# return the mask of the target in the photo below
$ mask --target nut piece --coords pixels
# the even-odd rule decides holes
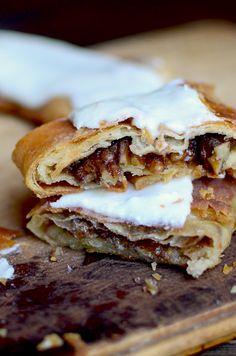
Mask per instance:
[[[54,333],[52,334],[46,335],[40,343],[36,347],[38,351],[42,351],[47,350],[52,348],[61,347],[64,343],[64,342],[60,336]]]
[[[225,264],[223,268],[223,272],[226,276],[227,275],[231,272],[232,272],[233,268],[233,266],[228,266],[230,265]]]
[[[158,273],[154,273],[153,275],[152,273],[152,276],[155,280],[160,281],[162,277],[162,275]]]
[[[56,256],[52,255],[54,256],[50,256],[50,261],[53,262],[57,262],[57,260]]]
[[[155,279],[151,278],[146,278],[145,280],[145,284],[146,284],[143,288],[144,291],[149,293],[154,296],[155,295],[158,293],[158,288],[157,281]]]
[[[57,262],[57,257],[61,256],[63,253],[63,251],[61,247],[56,247],[56,249],[51,252],[50,258],[49,258],[51,262]]]

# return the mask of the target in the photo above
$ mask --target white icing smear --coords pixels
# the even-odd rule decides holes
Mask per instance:
[[[0,31],[0,95],[9,98],[29,107],[36,107],[41,105],[56,96],[66,96],[70,98],[74,108],[78,108],[96,101],[126,95],[130,95],[147,92],[155,89],[161,86],[164,81],[163,77],[157,72],[147,66],[122,60],[101,54],[95,51],[85,49],[60,41],[33,35],[28,35],[11,31]]]
[[[102,189],[98,189],[72,194],[64,195],[55,202],[51,203],[52,208],[79,208],[86,209],[111,218],[119,219],[123,221],[129,222],[135,225],[173,227],[181,227],[184,225],[186,218],[189,214],[191,209],[192,195],[193,186],[190,175],[183,177],[174,179],[167,183],[157,183],[140,190],[136,190],[130,185],[127,191],[120,193],[107,191]]]
[[[79,110],[73,113],[71,117],[74,126],[78,129],[82,127],[93,128],[99,128],[101,122],[105,121],[109,123],[113,123],[123,121],[129,118],[133,118],[133,124],[140,129],[146,128],[155,139],[157,137],[161,126],[162,125],[179,134],[186,132],[190,128],[209,121],[218,121],[220,120],[201,100],[197,91],[192,88],[181,80],[175,80],[168,83],[161,88],[147,94],[126,97],[94,103]]]
[[[20,245],[18,244],[16,244],[11,247],[3,249],[0,250],[0,255],[6,255],[10,254],[14,252],[19,252],[20,248]]]
[[[11,279],[13,277],[14,273],[14,269],[12,265],[10,265],[6,258],[0,258],[0,279]]]

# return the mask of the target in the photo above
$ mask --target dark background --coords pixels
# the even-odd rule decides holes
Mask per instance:
[[[236,1],[200,0],[196,1],[186,0],[117,0],[58,0],[22,1],[0,0],[0,28],[4,29],[13,29],[26,32],[47,35],[51,37],[63,39],[81,45],[88,45],[107,40],[137,33],[175,25],[191,21],[203,19],[224,19],[236,22]]]

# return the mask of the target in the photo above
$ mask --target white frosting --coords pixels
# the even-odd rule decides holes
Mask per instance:
[[[20,248],[20,245],[18,244],[16,244],[11,247],[3,249],[0,250],[0,255],[5,255],[10,254],[14,252],[19,252]]]
[[[123,121],[129,118],[133,118],[133,124],[140,129],[146,128],[155,139],[158,135],[159,131],[161,125],[179,134],[185,133],[190,128],[209,121],[218,121],[220,120],[201,100],[197,91],[192,88],[181,80],[175,80],[168,83],[161,88],[147,94],[133,96],[110,100],[103,101],[91,104],[73,113],[71,117],[73,124],[78,129],[82,127],[93,128],[99,128],[101,122],[105,121],[109,123],[113,123]]]
[[[0,258],[0,279],[11,279],[13,277],[14,273],[14,269],[12,265],[10,265],[6,258]]]
[[[49,39],[37,36],[8,31],[0,31],[0,95],[12,99],[29,107],[36,107],[41,105],[50,99],[56,96],[68,96],[71,100],[74,108],[78,108],[96,101],[124,95],[128,95],[147,92],[155,89],[164,83],[163,77],[155,71],[148,67],[140,64],[137,64],[107,56],[94,51],[81,48],[61,41]]]
[[[55,202],[51,203],[52,208],[80,208],[92,211],[99,214],[131,223],[135,225],[173,227],[182,227],[191,209],[192,195],[193,186],[190,175],[180,178],[174,179],[167,183],[157,183],[140,190],[136,190],[130,185],[127,191],[122,193],[112,192],[101,189],[87,191],[83,191],[79,193],[64,195]]]

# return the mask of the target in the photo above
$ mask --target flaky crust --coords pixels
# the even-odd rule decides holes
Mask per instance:
[[[100,216],[92,212],[75,209],[56,209],[51,207],[48,200],[42,202],[32,210],[28,217],[32,217],[27,226],[35,235],[53,245],[68,246],[75,249],[84,248],[91,252],[99,252],[119,255],[123,257],[180,265],[186,267],[188,273],[195,277],[199,277],[206,269],[214,267],[220,262],[222,252],[229,246],[235,226],[236,200],[236,183],[228,180],[218,180],[202,179],[194,182],[194,198],[191,212],[182,228],[166,230],[162,228],[130,225],[124,221],[116,221],[105,216]],[[144,248],[156,243],[156,249]]]
[[[51,207],[49,200],[42,201],[28,214],[31,219],[27,226],[36,236],[55,246],[68,246],[74,249],[79,249],[83,248],[90,252],[99,252],[119,255],[125,258],[137,259],[178,265],[186,267],[188,273],[195,277],[199,277],[206,269],[211,268],[219,263],[223,252],[230,243],[232,234],[235,229],[236,199],[236,183],[227,179],[223,180],[201,179],[194,182],[194,197],[191,212],[182,228],[165,230],[161,227],[147,227],[128,224],[124,221],[118,221],[105,216],[98,215],[93,212],[79,209],[56,209]]]
[[[127,137],[133,140],[130,149],[134,154],[141,157],[149,153],[154,153],[160,155],[165,155],[169,153],[178,153],[187,149],[190,139],[208,133],[215,133],[223,135],[231,139],[236,139],[236,112],[232,109],[225,106],[213,100],[210,94],[210,87],[202,85],[195,85],[201,98],[217,116],[221,117],[222,121],[208,122],[194,128],[194,126],[182,135],[177,134],[164,127],[160,130],[159,137],[153,141],[147,130],[141,130],[133,126],[131,119],[111,125],[104,125],[97,129],[90,129],[84,128],[77,130],[68,119],[53,121],[33,130],[22,139],[17,144],[13,154],[13,159],[20,170],[25,180],[26,185],[39,197],[48,197],[54,195],[60,195],[78,191],[82,188],[89,189],[95,186],[80,186],[80,183],[70,174],[66,170],[71,164],[89,156],[99,148],[105,148],[110,146],[112,142]],[[163,174],[158,173],[152,174],[140,174],[140,166],[132,168],[131,173],[134,176],[139,176],[135,185],[138,189],[161,180],[168,180],[180,175],[184,175],[191,174],[191,170],[184,166],[177,164],[173,164],[165,170]],[[204,175],[204,172],[196,171],[194,178],[198,178]]]
[[[32,108],[26,107],[18,103],[0,96],[0,112],[16,115],[25,120],[31,122],[36,125],[41,125],[59,118],[65,117],[69,115],[72,109],[71,101],[66,97],[56,97],[50,100],[43,105],[36,108]]]

